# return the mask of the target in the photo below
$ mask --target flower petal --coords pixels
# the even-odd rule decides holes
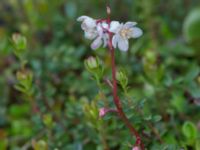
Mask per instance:
[[[98,35],[101,36],[103,35],[103,30],[100,23],[99,25],[98,23],[96,30],[97,28]]]
[[[86,24],[85,23],[84,21],[81,25],[81,29],[85,31],[86,30],[88,30],[88,28]]]
[[[77,18],[78,19],[76,20],[81,22],[88,18],[91,18],[87,16],[81,16]]]
[[[133,27],[135,28],[132,28],[132,35],[130,35],[134,38],[137,38],[141,36],[143,33],[141,29],[137,27]]]
[[[110,27],[109,31],[115,33],[116,33],[117,29],[119,28],[120,24],[118,21],[113,21],[110,23]]]
[[[104,45],[103,44],[104,49],[108,44],[108,40],[109,38],[108,34],[105,34],[103,37],[103,41]]]
[[[118,46],[121,51],[127,51],[129,47],[129,43],[128,40],[120,38],[118,42]]]
[[[119,40],[119,36],[118,35],[114,35],[112,39],[112,44],[115,49],[117,46],[117,44]]]
[[[100,36],[96,38],[91,45],[91,47],[93,50],[97,49],[101,46],[102,42],[102,40]]]
[[[94,32],[85,32],[85,34],[84,34],[86,39],[92,40],[98,35]]]
[[[96,25],[96,21],[95,20],[91,18],[88,18],[84,20],[84,22],[88,28],[94,28]]]
[[[131,28],[137,24],[136,22],[126,22],[124,26],[127,28]]]
[[[81,17],[77,18],[77,21],[83,22],[82,25],[82,29],[89,28],[94,28],[96,25],[96,20],[90,17],[86,16],[79,16]]]

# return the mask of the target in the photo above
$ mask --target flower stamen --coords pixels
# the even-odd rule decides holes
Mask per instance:
[[[132,30],[127,28],[125,28],[121,30],[120,33],[121,37],[124,37],[122,38],[127,39],[131,38],[131,35],[130,35],[132,32]]]

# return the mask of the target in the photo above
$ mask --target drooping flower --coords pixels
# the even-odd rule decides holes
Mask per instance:
[[[129,41],[127,41],[131,38],[137,38],[141,36],[142,34],[142,30],[139,28],[134,26],[138,23],[134,22],[128,22],[124,24],[122,23],[120,24],[116,22],[113,22],[113,26],[111,22],[111,27],[110,31],[116,34],[113,35],[112,41],[113,47],[116,48],[118,47],[121,51],[127,51],[129,47]]]
[[[108,30],[109,26],[105,21],[101,22],[101,21],[99,22],[96,20],[90,17],[86,16],[82,16],[77,19],[77,21],[78,21],[82,22],[81,27],[84,31],[85,36],[87,39],[94,40],[91,45],[91,47],[93,50],[98,49],[103,43],[103,47],[106,47],[107,45],[108,37],[109,37],[106,31],[105,33],[105,30]]]
[[[81,27],[84,31],[85,37],[88,39],[93,40],[98,34],[96,28],[96,20],[90,17],[86,16],[82,16],[80,17],[76,20],[82,22]]]

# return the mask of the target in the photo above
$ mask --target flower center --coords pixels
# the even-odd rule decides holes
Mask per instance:
[[[131,37],[130,34],[132,30],[127,28],[123,28],[120,32],[121,37],[126,38],[126,39]]]

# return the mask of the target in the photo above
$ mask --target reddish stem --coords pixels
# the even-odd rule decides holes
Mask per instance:
[[[112,74],[113,90],[113,99],[117,109],[118,113],[120,117],[131,132],[136,138],[136,142],[135,144],[136,146],[140,146],[141,150],[144,150],[144,145],[141,140],[141,138],[138,132],[137,131],[132,125],[129,121],[124,112],[123,111],[121,102],[117,94],[117,86],[116,73],[115,56],[115,52],[114,52],[115,50],[112,45],[112,37],[113,37],[112,33],[108,32],[109,36],[108,47],[110,51],[112,64]],[[108,14],[108,22],[110,22],[110,14]],[[107,7],[108,9],[108,6]]]

